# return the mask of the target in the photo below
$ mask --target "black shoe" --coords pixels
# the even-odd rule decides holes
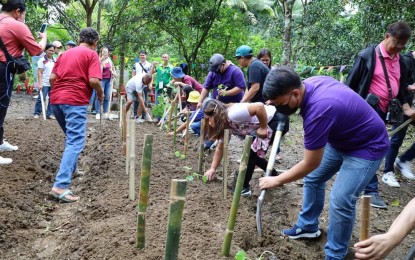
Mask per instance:
[[[241,196],[246,197],[250,197],[252,194],[252,192],[248,186],[247,188],[243,188],[242,193],[241,191]]]

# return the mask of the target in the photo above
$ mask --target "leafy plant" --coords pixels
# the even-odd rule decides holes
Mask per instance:
[[[163,115],[165,107],[166,107],[164,99],[164,95],[160,95],[159,97],[158,95],[158,104],[152,109],[152,113],[154,117],[159,117],[160,119]]]
[[[175,155],[176,157],[180,157],[181,160],[182,158],[182,160],[186,158],[186,156],[185,155],[180,153],[180,151],[175,151]]]
[[[192,168],[187,166],[185,166],[183,167],[187,175],[188,173],[189,175],[186,178],[187,181],[191,182],[195,180],[201,180],[204,182],[202,183],[207,183],[208,179],[208,177],[204,175],[199,174],[196,172],[192,172],[190,175],[189,173],[192,171]]]
[[[234,259],[237,260],[250,260],[250,258],[248,258],[246,252],[243,250],[241,250],[237,252]],[[273,253],[269,251],[265,251],[256,259],[259,260],[264,260],[264,256],[265,254],[269,254],[271,255],[268,259],[272,260],[276,260],[277,259],[274,253]]]

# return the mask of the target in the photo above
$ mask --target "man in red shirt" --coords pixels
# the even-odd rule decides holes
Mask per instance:
[[[102,75],[100,61],[96,50],[99,37],[98,32],[92,28],[88,27],[81,31],[79,35],[79,46],[63,52],[57,61],[52,71],[50,81],[52,88],[50,95],[50,103],[56,119],[66,136],[65,143],[65,149],[62,158],[59,170],[55,178],[55,182],[52,189],[49,194],[54,198],[62,202],[76,202],[80,197],[75,196],[69,188],[72,175],[77,169],[77,160],[85,145],[85,137],[87,120],[86,115],[90,97],[94,88],[99,102],[102,103],[104,97],[100,83]]]

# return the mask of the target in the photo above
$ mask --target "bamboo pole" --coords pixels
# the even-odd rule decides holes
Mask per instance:
[[[126,129],[127,121],[126,108],[125,105],[122,109],[123,113],[122,114],[122,132],[123,150],[123,155],[126,156],[127,154],[126,147],[127,149],[127,127]]]
[[[362,221],[360,236],[360,241],[362,241],[368,239],[369,235],[370,217],[370,206],[371,196],[369,195],[366,195],[362,196],[362,217],[361,221]]]
[[[130,155],[130,131],[129,127],[131,119],[129,118],[131,114],[130,110],[129,112],[126,113],[125,117],[126,117],[124,126],[125,136],[125,148],[126,166],[126,174],[129,175],[129,171],[130,163],[129,164],[130,158],[129,159]]]
[[[178,253],[180,238],[180,233],[185,199],[187,180],[183,180],[173,179],[171,186],[170,200],[169,215],[167,233],[165,252],[164,260],[176,260],[178,257]]]
[[[175,104],[174,100],[172,101],[171,102],[171,109],[169,113],[168,128],[168,132],[169,132],[171,128],[171,124],[173,113],[173,109],[174,111]]]
[[[123,127],[125,111],[124,110],[124,106],[123,108],[125,101],[124,103],[125,99],[124,96],[120,94],[119,103],[119,127],[121,128]]]
[[[240,195],[241,197],[241,192],[243,188],[243,183],[245,178],[250,151],[253,138],[252,136],[247,136],[244,147],[243,154],[241,161],[237,182],[235,188],[232,204],[229,217],[223,245],[222,250],[222,256],[229,256],[230,249],[233,235],[234,231],[235,222],[239,205]]]
[[[178,107],[177,109],[178,104],[176,103],[174,107],[174,113],[173,130],[173,149],[175,150],[176,139],[177,133],[177,118],[178,118],[177,114],[179,113],[177,113]]]
[[[199,150],[199,154],[198,169],[198,173],[203,175],[204,174],[203,169],[204,150],[205,135],[205,125],[207,124],[207,120],[206,119],[202,119],[201,122],[201,130]]]
[[[229,141],[229,129],[225,129],[224,132],[224,141],[223,158],[223,163],[222,161],[223,168],[223,198],[226,199],[227,197],[227,177],[229,161],[228,160]]]
[[[179,85],[177,88],[177,92],[178,102],[180,111],[181,113],[183,109],[182,104],[181,93],[181,89]]]
[[[185,138],[183,154],[186,156],[187,154],[187,149],[189,137],[188,128],[189,130],[190,120],[190,110],[187,110],[187,116],[185,132]],[[195,113],[194,118],[196,115]]]
[[[130,138],[129,155],[130,153],[129,160],[130,167],[129,176],[129,199],[133,201],[134,199],[135,201],[135,131],[135,120],[130,120],[130,126],[129,124],[130,130]]]
[[[138,207],[137,226],[136,244],[137,248],[145,248],[145,232],[146,212],[148,204],[149,189],[150,183],[152,153],[153,139],[153,135],[147,133],[144,137],[143,156],[142,154],[141,171],[140,186]]]

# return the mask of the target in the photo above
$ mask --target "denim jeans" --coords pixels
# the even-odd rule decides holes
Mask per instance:
[[[36,101],[34,111],[34,115],[39,115],[42,113],[41,100],[41,96],[40,96],[42,93],[43,97],[43,99],[46,103],[46,96],[51,94],[50,93],[51,87],[49,86],[43,86],[42,89],[41,93],[39,93],[38,97]],[[52,113],[51,106],[50,108],[50,103],[48,102],[46,110],[46,116],[49,117]]]
[[[102,90],[104,94],[103,109],[103,113],[108,113],[109,109],[109,104],[111,96],[111,79],[109,78],[105,78],[107,79],[102,79],[101,84]],[[95,97],[95,111],[100,112],[100,104],[97,97],[96,99]]]
[[[93,88],[92,94],[90,99],[91,111],[89,112],[96,112],[95,104],[96,98],[96,92]]]
[[[85,143],[86,125],[87,121],[86,114],[88,106],[57,105],[51,105],[54,114],[58,123],[65,134],[66,137],[65,142],[65,146],[59,170],[55,178],[54,187],[65,189],[70,187],[72,174],[76,170],[78,158],[84,147]]]
[[[399,149],[402,144],[406,134],[408,127],[408,125],[407,125],[390,138],[390,146],[387,153],[385,158],[385,162],[384,173],[391,172],[395,171],[394,170],[394,163],[397,156],[399,152]],[[406,162],[404,161],[409,161],[415,158],[415,146],[413,143],[412,145],[402,156],[401,161]],[[396,129],[399,125],[393,125],[392,130]],[[404,121],[405,121],[409,118],[405,116]]]
[[[335,149],[327,143],[320,166],[309,174],[304,178],[302,210],[299,215],[296,225],[304,230],[311,231],[316,231],[319,227],[319,217],[324,206],[326,182],[330,179],[337,173],[336,179],[330,194],[329,215],[329,222],[327,242],[325,246],[326,259],[343,259],[346,255],[355,220],[355,211],[356,201],[379,167],[382,159],[376,160],[367,160],[347,155]]]
[[[10,72],[6,70],[6,64],[1,62],[0,63],[0,144],[3,144],[4,131],[4,127],[3,126],[7,112],[10,102],[12,92],[14,77],[14,75],[10,73]]]

